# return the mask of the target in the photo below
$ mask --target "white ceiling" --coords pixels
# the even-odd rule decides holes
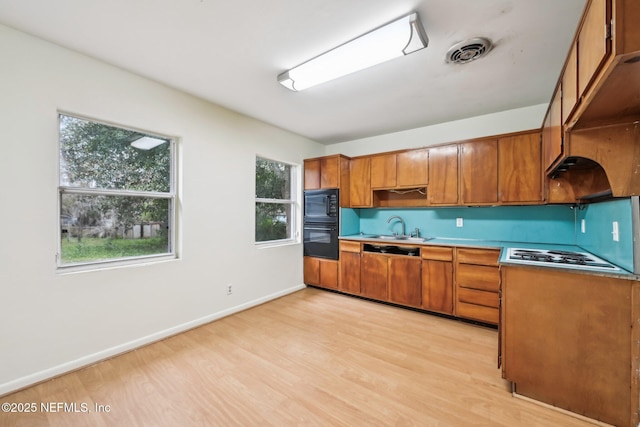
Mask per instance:
[[[586,0],[161,0],[0,0],[0,23],[43,38],[320,142],[329,144],[549,102],[584,7]],[[278,74],[319,54],[412,11],[417,11],[429,38],[429,46],[424,50],[301,92],[291,92],[276,83]],[[496,47],[485,57],[464,65],[445,63],[445,53],[453,43],[477,36],[490,38]]]

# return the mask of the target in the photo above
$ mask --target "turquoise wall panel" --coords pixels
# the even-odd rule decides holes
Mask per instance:
[[[365,234],[391,234],[402,231],[400,223],[395,220],[390,223],[385,222],[391,215],[399,215],[405,220],[407,234],[418,227],[422,237],[454,238],[561,244],[574,244],[575,236],[575,211],[569,206],[548,205],[546,206],[513,206],[403,209],[359,209],[359,231]],[[463,227],[456,227],[456,218],[463,218]]]
[[[630,198],[610,201],[587,205],[577,211],[576,224],[576,244],[596,255],[615,263],[626,270],[633,271],[633,243],[632,220],[632,206]],[[618,221],[620,241],[615,242],[612,235],[614,221]],[[585,222],[585,231],[583,234],[581,225],[584,218]]]

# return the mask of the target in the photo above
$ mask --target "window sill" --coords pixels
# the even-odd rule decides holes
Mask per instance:
[[[179,260],[176,254],[165,254],[163,255],[156,255],[144,257],[138,257],[130,259],[117,260],[76,264],[62,266],[58,266],[56,270],[56,274],[61,275],[108,270],[120,268],[135,267],[142,267],[162,263]]]
[[[285,239],[287,240],[282,240],[262,242],[256,242],[255,244],[256,248],[261,249],[276,247],[286,246],[297,245],[301,243],[299,240],[293,239]]]

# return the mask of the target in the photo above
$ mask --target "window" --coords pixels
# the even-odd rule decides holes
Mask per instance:
[[[76,117],[60,114],[59,216],[60,222],[58,267],[63,267],[173,255],[175,197],[174,188],[174,143],[170,138],[122,128]]]
[[[296,219],[297,209],[296,197],[297,189],[295,182],[297,168],[292,165],[259,157],[256,157],[256,166],[255,239],[257,243],[280,241],[295,240],[296,234]]]

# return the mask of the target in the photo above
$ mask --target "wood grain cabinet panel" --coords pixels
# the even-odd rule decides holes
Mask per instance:
[[[396,185],[399,187],[416,187],[428,185],[428,175],[429,151],[426,149],[419,149],[398,153],[396,157],[397,168],[396,173]]]
[[[493,324],[499,324],[499,292],[501,279],[498,265],[500,250],[491,248],[484,249],[468,248],[457,248],[455,260],[455,314],[461,317]]]
[[[498,181],[499,199],[500,203],[540,203],[543,199],[543,174],[541,168],[541,136],[540,132],[531,133],[498,138],[499,183]]]
[[[319,286],[331,289],[338,289],[338,276],[339,264],[337,260],[331,260],[305,256],[303,264],[304,272],[304,283],[310,285]]]
[[[453,265],[452,261],[423,260],[422,265],[422,307],[428,310],[449,314],[453,314]]]
[[[607,38],[607,30],[609,23],[607,19],[607,4],[608,0],[591,0],[585,15],[583,23],[578,35],[578,59],[579,63],[578,72],[578,95],[584,94],[610,50],[610,39]]]
[[[561,80],[562,94],[562,102],[561,113],[562,117],[561,122],[563,124],[567,124],[569,118],[579,99],[578,76],[578,51],[577,46],[574,42],[570,51]]]
[[[304,189],[307,190],[320,189],[320,159],[309,159],[304,161]]]
[[[358,253],[345,251],[340,251],[340,275],[338,289],[343,292],[353,294],[360,294],[361,286],[361,281],[360,277],[361,271],[361,257],[359,251]]]
[[[458,148],[457,144],[429,148],[429,159],[428,174],[429,178],[428,195],[428,202],[432,205],[454,205],[458,203]]]
[[[406,256],[389,257],[389,278],[388,282],[389,296],[389,300],[395,303],[417,307],[421,306],[421,296],[422,292],[421,285],[421,261],[418,257],[414,258]]]
[[[371,174],[371,158],[369,157],[352,159],[350,163],[350,203],[352,207],[372,207]]]
[[[466,204],[475,204],[496,203],[498,200],[498,145],[496,139],[469,142],[460,144],[461,203]]]
[[[331,157],[327,157],[320,159],[320,168],[321,172],[320,179],[321,188],[338,188],[340,185],[340,158],[336,156]]]
[[[635,327],[638,321],[637,295],[640,284],[636,281],[579,273],[511,266],[503,266],[501,343],[503,377],[515,383],[517,393],[612,425],[629,427],[637,425],[640,407],[637,372],[640,354]]]
[[[555,162],[560,158],[564,151],[563,142],[562,111],[562,92],[560,84],[555,92],[545,118],[543,129],[543,166],[545,170],[549,170]]]
[[[380,300],[387,301],[388,297],[388,257],[378,254],[362,252],[361,279],[361,295],[367,297]]]
[[[392,188],[396,187],[396,175],[397,171],[396,164],[396,154],[388,154],[384,155],[376,155],[371,157],[371,186],[373,189],[378,188]]]

